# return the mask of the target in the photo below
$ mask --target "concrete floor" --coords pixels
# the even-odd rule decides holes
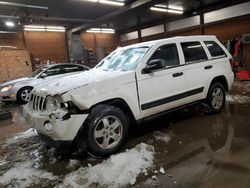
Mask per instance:
[[[131,137],[127,143],[124,149],[133,147],[142,142],[153,145],[155,150],[154,164],[149,170],[147,175],[140,174],[136,183],[132,187],[198,187],[203,187],[207,188],[214,187],[250,187],[250,104],[250,83],[246,82],[235,82],[233,89],[227,97],[227,102],[225,108],[221,113],[214,115],[204,115],[198,107],[196,107],[173,113],[152,121],[143,124],[135,128]],[[7,148],[5,147],[0,148],[0,177],[11,167],[17,162],[31,157],[30,152],[42,145],[38,138],[32,138]],[[5,120],[0,120],[0,145],[4,142],[5,138],[14,133],[20,132],[28,129],[27,124],[21,119],[22,107],[12,104],[0,104],[0,109],[11,112],[11,116]],[[68,163],[68,159],[51,163],[48,157],[36,164],[37,165],[48,170],[54,174],[63,176],[70,171],[66,168]],[[74,158],[80,161],[81,166],[87,166],[88,163],[95,164],[101,162],[103,159],[94,159],[89,156],[74,156]],[[38,185],[42,187],[54,187],[59,182],[53,182],[53,184],[46,182],[39,182]],[[162,167],[166,170],[166,174],[161,174],[157,171]],[[155,175],[157,179],[151,179]]]

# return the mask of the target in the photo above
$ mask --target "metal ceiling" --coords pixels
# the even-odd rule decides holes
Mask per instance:
[[[20,29],[22,25],[34,23],[35,24],[56,25],[65,26],[73,31],[85,30],[91,27],[98,26],[105,24],[113,27],[120,32],[124,32],[137,27],[142,27],[146,25],[152,25],[163,20],[173,20],[180,19],[186,16],[197,14],[200,10],[212,9],[239,3],[245,0],[234,1],[236,0],[126,0],[126,5],[122,7],[90,2],[82,0],[6,0],[0,0],[0,29],[7,29],[4,25],[4,21],[9,20],[21,23]],[[183,7],[184,13],[183,15],[178,15],[170,13],[154,12],[149,9],[152,6],[159,3],[169,5],[177,5]],[[4,1],[5,3],[1,4]]]

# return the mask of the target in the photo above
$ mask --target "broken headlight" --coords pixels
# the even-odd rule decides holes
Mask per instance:
[[[48,96],[46,100],[46,109],[49,111],[57,111],[60,107],[60,102],[58,101],[59,100],[53,97]]]

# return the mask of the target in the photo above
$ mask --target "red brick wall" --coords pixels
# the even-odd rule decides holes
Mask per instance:
[[[24,32],[25,39],[27,48],[30,52],[32,57],[34,58],[38,58],[43,62],[47,62],[45,61],[49,59],[57,62],[64,63],[68,62],[68,53],[65,33],[63,32]]]

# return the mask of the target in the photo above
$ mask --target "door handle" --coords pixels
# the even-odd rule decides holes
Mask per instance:
[[[205,70],[210,69],[214,66],[211,65],[206,66],[204,68]]]
[[[180,72],[172,74],[173,77],[177,77],[183,75],[183,72]]]

